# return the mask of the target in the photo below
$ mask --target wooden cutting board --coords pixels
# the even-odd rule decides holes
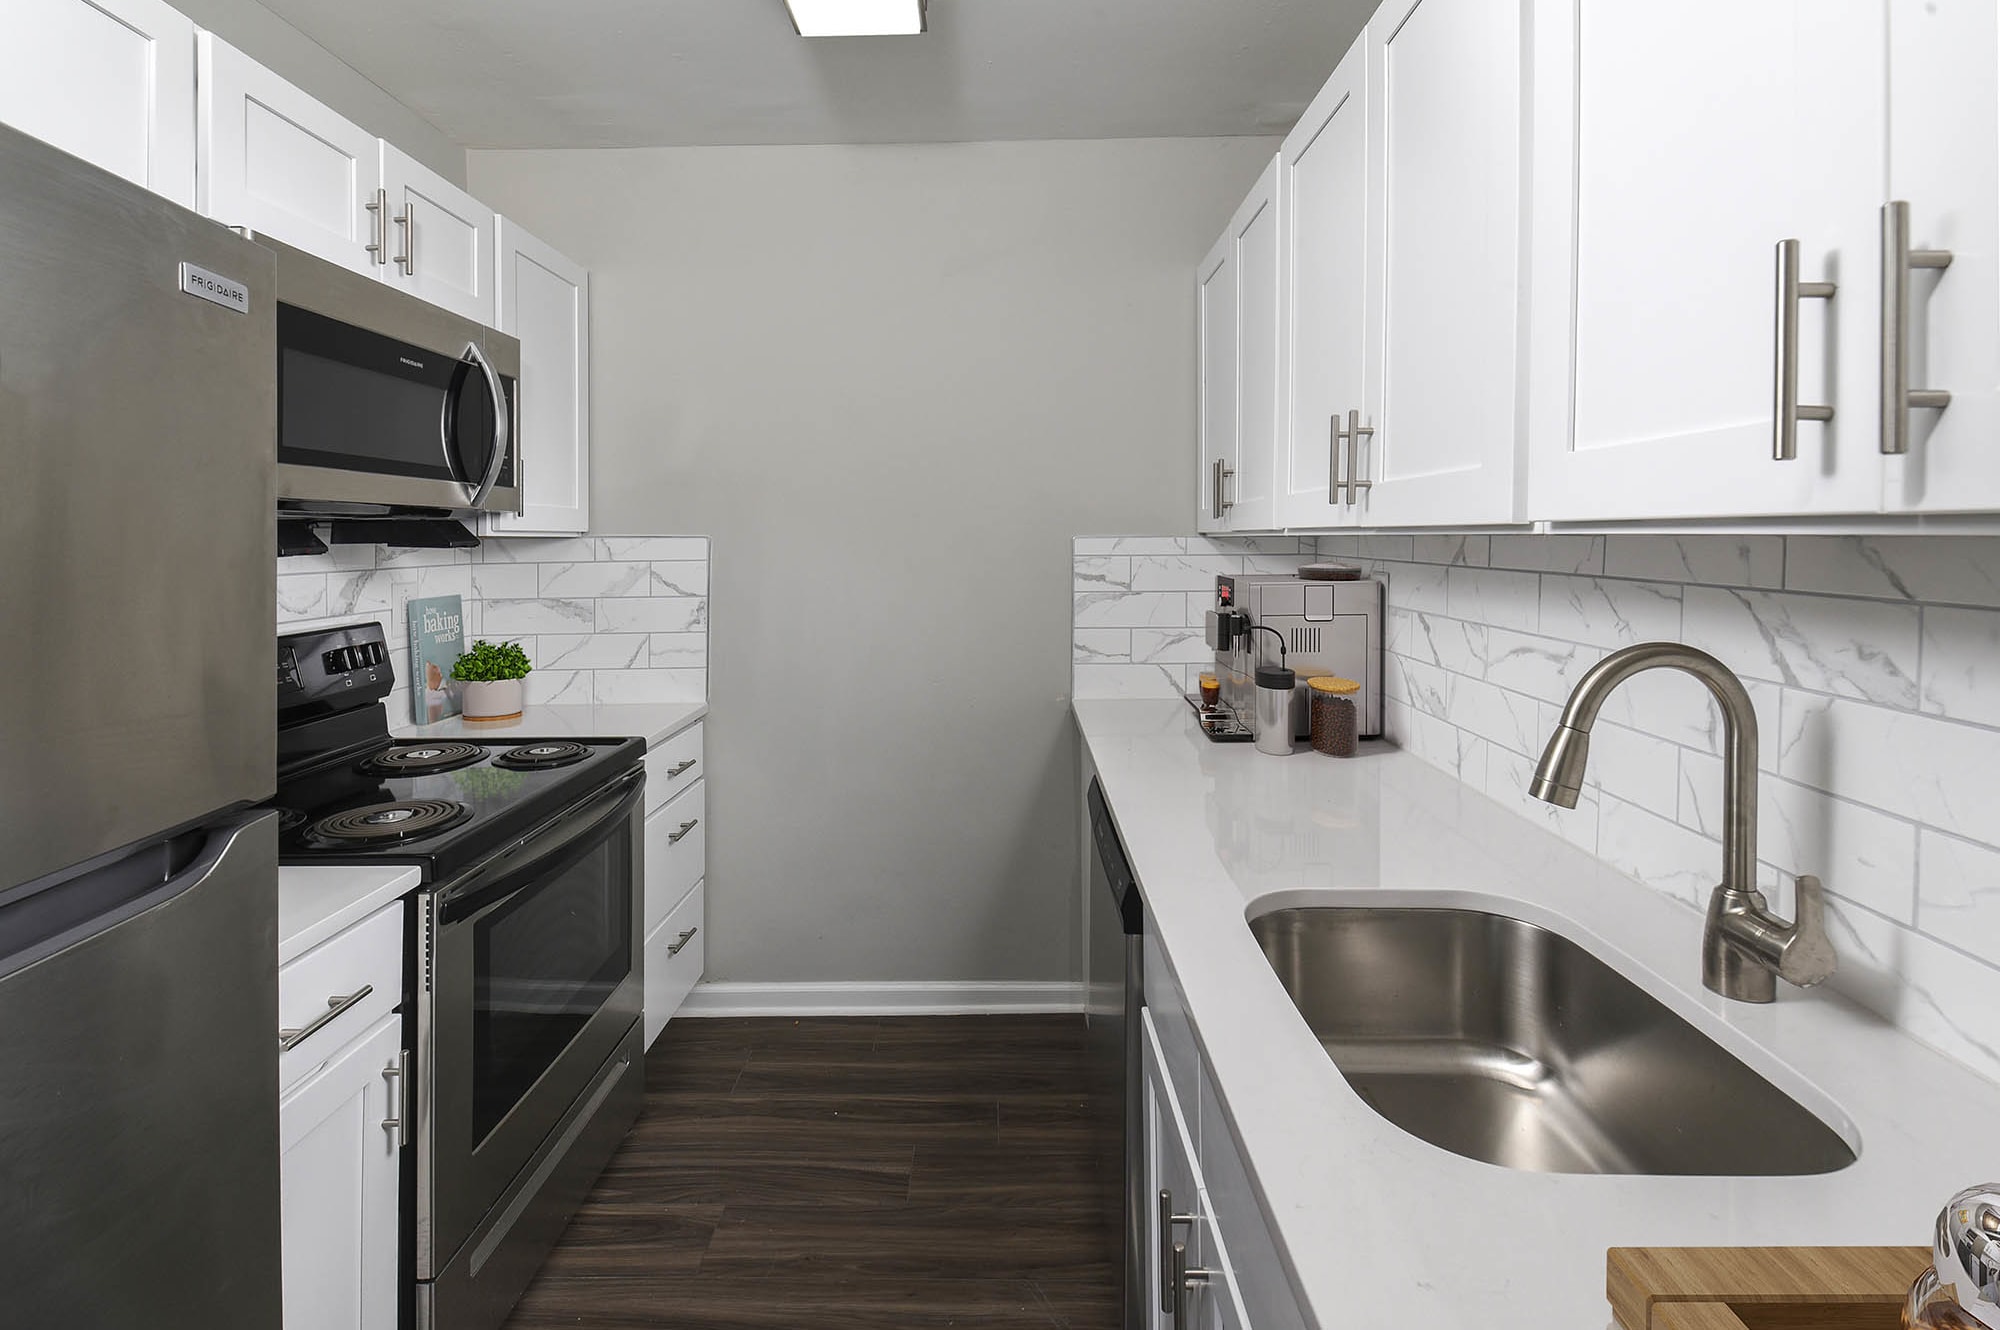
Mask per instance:
[[[1930,1263],[1930,1252],[1922,1247],[1776,1248],[1611,1248],[1607,1255],[1607,1293],[1621,1330],[1897,1330],[1908,1287]]]

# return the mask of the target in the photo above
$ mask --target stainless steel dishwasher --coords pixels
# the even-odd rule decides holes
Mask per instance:
[[[1089,940],[1086,1013],[1097,1092],[1108,1140],[1114,1130],[1122,1148],[1105,1154],[1106,1185],[1122,1197],[1122,1220],[1114,1256],[1123,1272],[1125,1328],[1139,1330],[1145,1323],[1146,1220],[1148,1216],[1144,1148],[1140,1010],[1143,1002],[1143,907],[1139,888],[1097,780],[1093,778],[1086,794],[1094,845],[1087,902]]]

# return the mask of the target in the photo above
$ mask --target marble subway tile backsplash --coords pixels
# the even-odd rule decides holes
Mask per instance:
[[[1287,573],[1316,558],[1314,540],[1291,537],[1078,537],[1073,543],[1073,698],[1171,698],[1196,690],[1198,675],[1214,656],[1204,645],[1203,616],[1213,604],[1215,578],[1222,574]]]
[[[388,705],[392,726],[409,723],[406,602],[413,598],[457,593],[465,602],[467,639],[519,640],[535,666],[526,683],[531,703],[637,703],[701,701],[706,697],[709,542],[706,537],[580,537],[553,539],[487,539],[473,550],[422,550],[377,546],[334,546],[327,554],[278,560],[277,618],[280,630],[369,618],[383,623],[399,678]]]
[[[1742,676],[1760,715],[1760,879],[1781,912],[1792,911],[1792,876],[1811,872],[1825,879],[1841,961],[1834,986],[1992,1078],[2000,1072],[2000,798],[2000,537],[1495,536],[1320,537],[1318,556],[1360,563],[1387,582],[1386,726],[1390,739],[1691,908],[1704,903],[1720,869],[1720,719],[1695,681],[1658,672],[1638,677],[1611,697],[1594,735],[1588,788],[1576,811],[1556,810],[1526,795],[1527,776],[1575,680],[1612,648],[1649,639],[1683,640],[1718,655]],[[1114,650],[1116,641],[1091,639],[1091,651]],[[1078,632],[1079,687],[1087,639]]]

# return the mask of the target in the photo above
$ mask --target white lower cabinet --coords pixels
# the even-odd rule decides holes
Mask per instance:
[[[702,976],[705,954],[705,893],[706,783],[702,776],[702,727],[697,725],[666,740],[648,754],[643,898],[644,1040],[649,1048]]]
[[[644,1041],[649,1048],[701,978],[705,963],[704,890],[698,882],[681,902],[649,933],[645,942]]]
[[[280,1097],[284,1330],[394,1330],[398,1323],[399,1181],[405,1074],[401,1017],[389,1014]]]
[[[1149,1204],[1147,1222],[1147,1328],[1151,1330],[1241,1330],[1251,1325],[1222,1231],[1216,1223],[1202,1169],[1196,1128],[1175,1090],[1150,1010],[1142,1012],[1144,1064],[1143,1115]]]
[[[284,1330],[396,1330],[399,1323],[400,1171],[411,1094],[400,1004],[405,940],[405,906],[398,900],[287,962],[279,973],[280,1042],[289,1042],[279,1062]]]

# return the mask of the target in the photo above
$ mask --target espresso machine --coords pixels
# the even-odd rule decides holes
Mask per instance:
[[[1255,701],[1255,669],[1263,664],[1287,664],[1296,675],[1292,712],[1294,738],[1305,739],[1310,731],[1308,680],[1328,675],[1351,679],[1362,685],[1355,698],[1361,737],[1378,737],[1382,730],[1384,585],[1376,579],[1321,580],[1295,574],[1218,576],[1215,605],[1205,616],[1206,642],[1215,653],[1215,675],[1221,689],[1215,724],[1204,718],[1204,731],[1219,741],[1248,735]]]

